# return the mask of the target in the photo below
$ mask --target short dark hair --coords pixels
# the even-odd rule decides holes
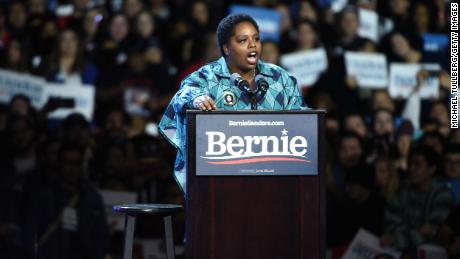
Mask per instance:
[[[246,14],[242,14],[241,13],[237,14],[231,14],[222,19],[219,24],[216,32],[219,46],[222,56],[226,56],[223,50],[223,45],[227,43],[228,43],[229,38],[234,34],[234,29],[237,24],[244,22],[248,22],[252,24],[256,29],[259,33],[259,28],[255,20],[250,16]]]
[[[69,115],[62,121],[62,126],[65,131],[67,131],[72,129],[75,127],[79,127],[88,128],[90,127],[89,123],[83,115],[79,113],[73,113]]]
[[[410,152],[410,157],[411,157],[415,155],[422,155],[429,166],[435,166],[437,169],[439,165],[439,154],[432,148],[428,146],[424,145],[418,145],[413,148]]]

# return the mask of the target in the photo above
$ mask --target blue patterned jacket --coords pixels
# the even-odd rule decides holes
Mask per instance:
[[[185,171],[186,157],[186,124],[185,111],[188,109],[193,109],[193,100],[198,97],[204,95],[210,96],[215,102],[218,109],[227,110],[247,110],[251,109],[251,103],[249,95],[243,92],[230,82],[231,73],[223,57],[215,61],[207,64],[191,74],[181,82],[181,85],[179,90],[172,99],[165,112],[160,122],[160,131],[178,150],[174,170],[175,178],[182,190],[185,192],[186,175]],[[264,98],[258,102],[258,109],[269,110],[291,110],[308,109],[305,105],[297,83],[296,79],[281,67],[258,60],[257,68],[257,72],[264,76],[269,85],[269,88]],[[226,100],[230,95],[236,100],[233,103]]]

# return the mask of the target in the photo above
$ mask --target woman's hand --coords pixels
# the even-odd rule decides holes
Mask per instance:
[[[193,102],[193,107],[204,111],[215,110],[217,109],[217,107],[213,99],[210,97],[206,95],[204,95],[196,98],[195,99]]]

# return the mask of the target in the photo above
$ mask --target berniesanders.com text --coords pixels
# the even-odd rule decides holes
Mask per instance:
[[[284,121],[274,121],[252,120],[242,120],[236,121],[230,120],[228,124],[230,126],[283,126],[285,125]]]

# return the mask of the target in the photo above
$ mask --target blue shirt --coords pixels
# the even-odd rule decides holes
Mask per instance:
[[[160,122],[159,128],[161,133],[178,149],[174,170],[175,178],[182,190],[185,191],[186,175],[185,171],[186,169],[186,145],[185,141],[186,135],[186,122],[185,113],[186,109],[193,109],[193,100],[199,96],[208,95],[215,101],[218,110],[251,110],[251,99],[247,93],[243,92],[230,81],[231,73],[223,57],[215,61],[207,64],[191,74],[181,82],[180,90],[175,94],[167,108]],[[259,60],[256,66],[257,73],[263,76],[269,85],[266,95],[257,102],[258,109],[269,110],[291,110],[306,109],[301,92],[300,91],[296,79],[281,67],[271,64]]]

